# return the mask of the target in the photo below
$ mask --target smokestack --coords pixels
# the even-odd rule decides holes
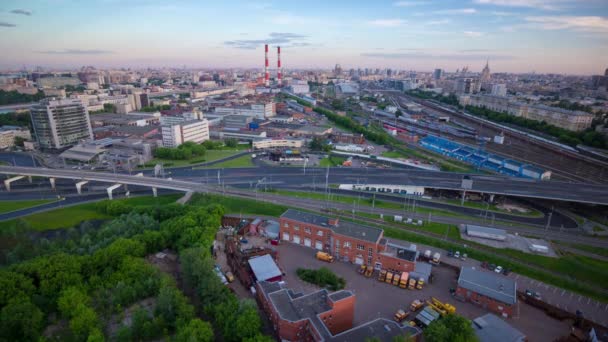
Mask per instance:
[[[282,79],[281,70],[281,49],[279,45],[277,48],[278,59],[277,62],[277,68],[278,66],[277,72],[277,76],[278,84],[280,87]]]
[[[268,44],[265,44],[265,69],[264,67],[265,75],[265,86],[269,86],[269,73],[268,69],[269,65],[268,54]]]

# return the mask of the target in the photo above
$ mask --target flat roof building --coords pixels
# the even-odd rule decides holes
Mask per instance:
[[[206,119],[196,120],[185,121],[168,125],[163,125],[161,129],[162,133],[163,147],[176,147],[186,142],[190,142],[201,143],[209,139],[209,132],[208,123]]]
[[[281,280],[282,273],[270,254],[264,255],[249,259],[248,262],[252,270],[257,281],[276,281]]]
[[[495,240],[502,241],[506,240],[507,236],[507,232],[502,229],[493,228],[474,225],[466,224],[465,223],[464,228],[468,236],[489,239]]]
[[[502,319],[495,315],[490,313],[472,320],[472,326],[479,342],[522,342],[526,341],[526,336],[521,332],[510,325]]]
[[[81,101],[76,99],[44,99],[31,107],[30,112],[33,127],[38,143],[41,148],[56,149],[60,149],[71,146],[82,140],[88,140],[93,138],[93,134],[88,111]]]
[[[455,295],[460,299],[480,305],[488,309],[505,317],[512,317],[517,305],[517,287],[515,281],[502,275],[489,271],[478,270],[473,267],[462,267],[458,280],[458,284]]]

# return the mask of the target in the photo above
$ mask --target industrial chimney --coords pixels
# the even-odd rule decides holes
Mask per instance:
[[[265,69],[264,67],[265,75],[265,86],[269,86],[269,72],[268,67],[269,69],[268,51],[268,44],[265,44]]]
[[[278,69],[277,70],[277,78],[278,84],[280,87],[282,79],[281,68],[281,49],[279,45],[277,48],[277,57],[278,55],[277,65]]]

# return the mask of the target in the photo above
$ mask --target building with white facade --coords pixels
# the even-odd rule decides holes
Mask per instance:
[[[193,120],[170,123],[163,125],[161,130],[162,134],[163,147],[176,147],[186,142],[190,142],[201,143],[209,139],[209,131],[208,122],[205,118],[201,120]]]
[[[93,139],[93,134],[88,111],[85,105],[79,99],[62,99],[58,100],[51,98],[40,101],[31,107],[30,113],[33,129],[40,148],[59,149],[71,146],[82,140]]]
[[[0,149],[3,149],[15,146],[15,138],[18,137],[22,138],[25,140],[31,140],[31,135],[29,129],[23,127],[13,126],[2,126],[0,129]]]
[[[491,94],[495,96],[507,97],[507,89],[506,84],[493,84],[492,87]]]
[[[253,141],[252,146],[255,149],[261,149],[282,148],[301,148],[304,144],[304,139],[263,139],[265,140]]]
[[[242,115],[254,117],[259,119],[263,119],[272,117],[276,115],[276,108],[274,102],[266,102],[268,103],[253,104],[245,106],[231,106],[215,107],[215,113],[223,115]]]

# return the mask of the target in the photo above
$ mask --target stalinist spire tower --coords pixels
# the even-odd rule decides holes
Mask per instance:
[[[491,76],[490,71],[489,65],[489,61],[487,60],[486,64],[482,71],[480,78],[481,82],[486,82],[490,81]]]

